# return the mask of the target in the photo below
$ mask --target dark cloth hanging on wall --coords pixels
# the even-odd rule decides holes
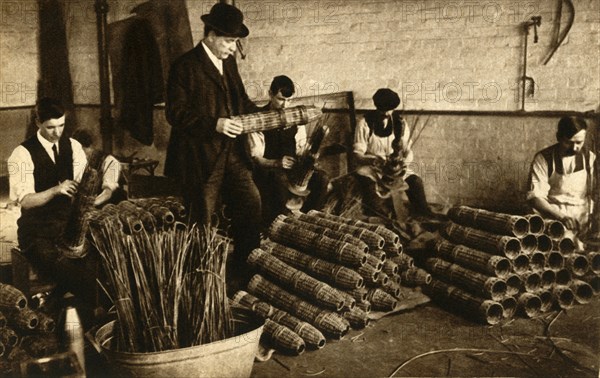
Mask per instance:
[[[136,17],[122,21],[120,25],[123,33],[113,48],[121,52],[116,59],[112,59],[113,77],[113,83],[118,114],[117,121],[117,126],[129,131],[132,137],[146,145],[151,145],[154,139],[153,126],[153,114],[154,104],[163,102],[164,83],[159,49],[151,27],[147,20]],[[120,39],[121,45],[117,44]]]
[[[37,90],[37,98],[50,97],[61,101],[66,110],[70,113],[66,120],[67,135],[75,128],[76,122],[74,115],[74,90],[70,71],[69,56],[63,5],[63,1],[53,0],[38,0],[39,40],[38,48],[39,52],[39,74]],[[32,118],[32,122],[28,129],[27,137],[32,136],[38,130]]]

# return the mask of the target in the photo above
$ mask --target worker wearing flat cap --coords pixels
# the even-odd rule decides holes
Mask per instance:
[[[533,209],[545,217],[562,221],[575,235],[583,236],[587,230],[589,223],[589,216],[593,208],[592,200],[595,154],[585,147],[587,125],[584,119],[580,117],[564,117],[559,120],[556,135],[557,143],[540,151],[536,154],[532,163],[529,178],[529,191],[527,195],[527,200]]]
[[[394,144],[398,145],[403,159],[404,171],[402,177],[408,186],[407,195],[412,207],[413,216],[433,216],[426,199],[422,179],[411,170],[410,165],[413,161],[413,153],[411,147],[410,132],[399,112],[394,111],[400,104],[400,99],[397,93],[388,88],[382,88],[377,90],[373,96],[373,101],[376,109],[368,112],[357,123],[354,139],[353,151],[354,159],[361,172],[360,166],[371,166],[382,167],[394,152]],[[362,176],[359,173],[358,177],[363,190],[363,202],[365,206],[365,211],[374,215],[387,215],[387,211],[383,200],[377,194],[375,181],[371,178]]]
[[[184,199],[194,220],[209,225],[220,211],[217,204],[224,203],[231,219],[231,231],[234,242],[233,262],[227,276],[249,276],[245,260],[251,250],[259,246],[259,230],[261,218],[261,204],[260,195],[252,177],[252,164],[245,147],[246,141],[241,124],[231,119],[232,116],[255,112],[258,107],[249,99],[238,70],[235,55],[238,40],[249,35],[249,29],[244,25],[242,12],[232,5],[217,3],[211,8],[210,13],[201,16],[204,26],[204,37],[196,47],[179,58],[172,64],[167,87],[166,117],[172,128],[165,165],[165,174],[179,179],[182,186]]]

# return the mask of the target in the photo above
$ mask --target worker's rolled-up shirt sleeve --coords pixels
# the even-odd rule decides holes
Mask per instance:
[[[102,189],[109,189],[112,191],[116,190],[119,186],[119,179],[121,170],[119,161],[114,157],[112,155],[108,155],[103,162],[102,167],[103,176],[102,177]]]
[[[260,158],[264,157],[265,149],[265,140],[263,132],[254,132],[249,134],[247,139],[248,143],[248,151],[251,157],[255,158],[256,157],[260,157]]]
[[[26,148],[20,145],[13,152],[7,161],[9,177],[9,196],[12,201],[21,202],[26,195],[35,193],[34,166],[30,153]]]
[[[367,151],[368,146],[368,142],[370,131],[365,120],[361,119],[357,124],[354,137],[353,152],[356,154],[364,155]]]
[[[87,158],[82,146],[77,140],[71,138],[70,141],[71,141],[73,164],[73,180],[80,183],[85,169],[87,165]]]
[[[548,165],[544,157],[540,154],[536,154],[532,163],[530,172],[529,181],[529,186],[527,196],[527,200],[531,200],[533,198],[537,198],[548,199],[548,194],[550,190],[550,185],[548,181]]]

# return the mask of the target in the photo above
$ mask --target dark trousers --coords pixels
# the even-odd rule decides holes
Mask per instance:
[[[376,193],[376,183],[369,178],[360,175],[356,175],[358,182],[362,189],[363,199],[363,204],[365,208],[365,212],[370,215],[387,216],[391,209],[389,199],[380,198]],[[406,193],[412,209],[412,215],[417,216],[426,216],[432,214],[427,202],[422,179],[416,175],[410,175],[404,179],[408,186]]]
[[[100,275],[100,261],[97,252],[91,248],[89,253],[81,259],[71,259],[63,257],[61,253],[56,247],[56,239],[52,237],[36,236],[30,236],[25,240],[19,241],[22,251],[31,264],[37,269],[38,273],[56,282],[59,295],[69,291],[75,295],[79,314],[85,328],[91,327],[93,320],[93,312],[99,302],[96,278]]]
[[[228,156],[222,156],[208,180],[204,186],[204,196],[205,222],[209,222],[220,209],[216,208],[222,203],[227,206],[227,211],[231,218],[231,233],[234,243],[234,251],[227,272],[228,277],[247,279],[251,272],[247,265],[246,260],[251,251],[260,246],[261,206],[261,200],[259,192],[253,180],[252,172],[247,163],[236,152],[229,152]]]

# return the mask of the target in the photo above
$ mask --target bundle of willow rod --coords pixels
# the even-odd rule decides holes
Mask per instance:
[[[296,250],[271,241],[264,241],[261,245],[262,249],[271,253],[271,254],[287,264],[304,271],[338,288],[345,289],[350,289],[359,288],[364,286],[364,279],[355,271],[343,266],[319,259]]]
[[[318,307],[301,299],[297,296],[286,291],[258,274],[253,276],[248,285],[248,290],[251,294],[268,301],[276,306],[281,308],[310,323],[323,332],[334,337],[339,338],[343,337],[349,330],[349,323],[338,314]]]
[[[88,222],[87,213],[94,208],[94,202],[101,183],[97,170],[88,165],[85,169],[72,203],[68,219],[63,233],[57,242],[57,246],[64,256],[70,258],[83,258],[87,253],[87,248],[85,248],[85,242],[88,229]]]
[[[99,252],[112,289],[112,297],[116,306],[120,331],[120,350],[128,352],[153,352],[175,349],[208,343],[233,336],[232,320],[226,295],[225,266],[228,242],[217,234],[215,229],[207,227],[201,230],[195,226],[188,228],[177,227],[150,234],[144,230],[135,234],[126,234],[121,223],[116,217],[114,222],[104,222],[101,227],[91,227],[92,238]]]
[[[360,249],[366,251],[364,252],[369,252],[369,249],[366,243],[359,239],[349,234],[333,230],[330,228],[324,226],[320,226],[315,224],[302,221],[300,219],[293,217],[289,217],[282,214],[275,219],[302,229],[306,229],[310,231],[324,235],[333,239],[353,244]]]
[[[319,155],[319,150],[324,139],[329,132],[329,128],[320,122],[319,121],[308,138],[305,149],[295,156],[296,161],[291,169],[286,170],[286,175],[292,191],[298,190],[302,191],[306,189],[311,178],[315,170],[315,165]]]
[[[473,295],[456,287],[439,280],[433,279],[430,284],[423,287],[424,293],[448,308],[460,311],[467,315],[491,325],[497,324],[503,319],[503,309],[500,303],[496,301],[481,298]]]
[[[8,311],[16,309],[24,309],[27,304],[27,299],[23,293],[18,289],[12,285],[0,283],[0,309],[6,310]]]
[[[514,237],[498,235],[472,228],[461,226],[451,222],[446,227],[444,231],[450,240],[457,244],[462,244],[466,246],[484,251],[493,254],[505,256],[510,259],[513,259],[521,253],[521,245],[520,240]]]
[[[343,296],[338,290],[333,288],[325,283],[312,277],[300,270],[286,264],[270,254],[260,249],[255,249],[250,254],[247,260],[250,265],[255,267],[261,272],[278,283],[288,287],[298,294],[310,300],[314,301],[321,306],[336,311],[341,311],[344,307],[345,301]]]
[[[384,239],[384,250],[391,253],[390,257],[397,255],[402,251],[402,245],[399,236],[394,232],[379,224],[373,224],[350,218],[340,216],[315,210],[310,210],[308,214],[358,227],[367,229],[374,232],[379,235]]]
[[[306,348],[304,340],[298,335],[290,329],[267,318],[264,325],[264,333],[276,348],[291,352],[297,355],[301,355]]]
[[[438,258],[428,258],[425,263],[428,271],[438,277],[448,281],[455,285],[487,299],[498,300],[506,295],[506,282],[501,279],[484,275]]]
[[[308,230],[300,230],[293,226],[276,220],[272,224],[270,228],[270,235],[271,239],[279,243],[283,244],[309,252],[334,262],[349,266],[356,267],[364,265],[367,259],[366,253],[355,246],[351,244],[335,240]]]
[[[232,300],[234,304],[238,304],[246,307],[261,317],[270,319],[277,323],[287,327],[297,334],[303,339],[305,343],[319,349],[325,346],[326,340],[322,333],[313,326],[305,321],[303,321],[292,315],[275,307],[244,291],[238,291],[234,296]]]
[[[524,217],[507,214],[493,212],[481,209],[477,209],[466,206],[459,206],[451,208],[448,212],[448,217],[458,224],[475,228],[494,233],[508,235],[517,237],[521,237],[525,235],[529,232],[529,221]]]
[[[452,243],[441,238],[436,241],[435,250],[438,256],[443,259],[491,276],[505,277],[511,272],[511,262],[506,257],[495,255],[491,255],[481,251]]]
[[[383,248],[385,242],[383,238],[377,234],[367,229],[342,223],[319,217],[300,213],[294,215],[299,219],[306,222],[330,228],[337,231],[349,234],[361,240],[367,244],[369,248],[375,250]]]
[[[300,105],[283,109],[265,111],[249,114],[236,116],[232,116],[231,119],[242,124],[243,129],[243,133],[261,132],[281,128],[287,128],[300,125],[304,125],[320,117],[322,114],[321,110],[314,106],[308,106]]]

